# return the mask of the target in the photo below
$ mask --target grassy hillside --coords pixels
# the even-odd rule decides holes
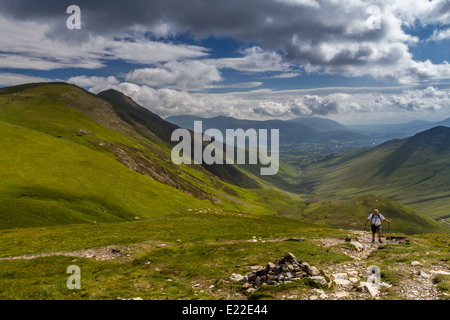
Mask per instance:
[[[421,270],[441,268],[449,261],[448,247],[450,238],[444,235],[421,235],[417,237],[409,237],[409,243],[401,245],[387,244],[374,251],[367,259],[356,261],[343,253],[351,249],[343,243],[345,238],[358,239],[355,234],[342,230],[331,229],[302,221],[216,210],[202,211],[182,212],[136,221],[61,226],[7,230],[0,231],[0,299],[25,299],[38,300],[57,299],[80,300],[115,300],[119,297],[128,299],[138,297],[147,300],[204,299],[283,299],[294,294],[299,299],[309,299],[317,285],[309,281],[297,281],[276,286],[263,286],[251,295],[242,289],[242,284],[226,281],[232,273],[247,274],[255,264],[264,266],[270,261],[283,257],[285,252],[292,252],[298,259],[331,273],[339,267],[344,271],[349,267],[361,269],[361,281],[365,280],[363,272],[372,264],[382,267],[382,281],[386,281],[395,287],[384,290],[383,299],[401,299],[401,292],[405,291],[404,282],[413,280],[413,271],[405,267],[415,260],[422,262]],[[66,271],[71,264],[81,267],[81,290],[68,290],[66,286],[68,275]],[[448,293],[448,281],[439,276],[434,280],[439,282],[439,290]],[[320,244],[321,239],[336,239],[338,244],[326,247]],[[323,289],[330,298],[337,285]],[[369,294],[364,299],[371,299]]]
[[[349,198],[368,193],[384,195],[408,205],[422,213],[436,219],[448,217],[450,213],[448,209],[450,202],[450,165],[448,161],[450,154],[450,128],[444,127],[436,127],[407,139],[391,141],[379,146],[362,150],[357,150],[333,156],[326,160],[315,163],[306,167],[303,175],[305,183],[313,192],[311,196],[319,196],[326,199],[332,199]]]
[[[295,213],[281,214],[281,217],[324,223],[335,228],[347,228],[350,226],[357,230],[362,230],[367,217],[375,208],[379,210],[383,216],[392,222],[390,227],[383,221],[383,225],[386,231],[403,233],[407,234],[428,233],[438,232],[443,233],[449,233],[448,228],[441,223],[437,222],[430,218],[427,218],[408,207],[381,195],[365,195],[352,199],[312,203],[304,207]],[[370,222],[367,228],[370,229]]]
[[[0,92],[0,141],[2,166],[0,168],[2,197],[0,202],[1,214],[0,228],[100,221],[115,221],[160,215],[190,208],[206,207],[257,212],[263,214],[276,214],[279,200],[284,198],[286,206],[297,206],[296,200],[275,192],[268,196],[278,204],[273,206],[266,203],[267,196],[255,190],[243,189],[221,181],[202,166],[176,166],[170,160],[170,141],[166,136],[173,128],[163,120],[136,104],[131,110],[143,115],[137,123],[131,117],[130,100],[125,104],[119,101],[114,105],[75,86],[63,84],[41,84],[6,88]],[[253,181],[253,186],[260,185],[237,168],[222,166],[222,173],[238,179]],[[159,126],[151,124],[152,116]],[[120,115],[116,112],[120,106]]]
[[[1,195],[0,208],[0,228],[38,226],[71,223],[85,223],[120,221],[133,219],[138,215],[142,218],[169,213],[189,207],[197,208],[203,205],[212,205],[209,201],[196,199],[180,191],[128,169],[119,162],[103,153],[94,151],[84,146],[47,135],[39,132],[0,121],[0,160],[2,164],[0,170],[0,191]]]

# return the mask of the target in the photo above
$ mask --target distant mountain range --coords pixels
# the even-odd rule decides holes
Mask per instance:
[[[328,142],[339,143],[357,142],[355,146],[371,145],[385,142],[389,140],[403,138],[412,136],[420,132],[439,126],[443,126],[450,127],[450,118],[437,122],[433,122],[421,120],[417,120],[406,123],[397,124],[351,125],[345,126],[334,120],[318,117],[304,117],[288,120],[268,120],[264,121],[252,120],[243,120],[230,117],[221,116],[210,118],[188,115],[168,116],[166,120],[183,128],[193,130],[194,121],[202,121],[204,130],[211,128],[216,128],[220,130],[239,128],[246,130],[250,128],[255,128],[280,129],[283,142],[288,143],[296,142],[301,143],[308,142],[312,143],[317,142],[324,143]]]
[[[295,143],[326,143],[331,142],[335,144],[340,142],[353,141],[358,141],[365,137],[360,134],[351,132],[343,126],[333,120],[318,118],[300,118],[289,121],[277,120],[268,120],[264,121],[250,120],[243,120],[230,117],[220,116],[212,118],[207,118],[185,115],[179,116],[169,116],[166,120],[181,127],[194,131],[194,121],[203,121],[203,131],[211,128],[215,128],[225,132],[226,129],[236,129],[240,128],[244,130],[253,129],[280,129],[280,144],[297,142]]]
[[[423,131],[439,126],[443,126],[450,127],[450,118],[437,122],[433,122],[421,120],[417,120],[406,123],[398,124],[389,124],[385,125],[381,124],[371,125],[361,125],[347,126],[348,129],[353,131],[359,133],[372,136],[378,139],[390,140],[392,139],[409,137]]]
[[[333,131],[348,131],[348,128],[336,121],[329,119],[318,117],[299,117],[299,118],[288,120],[290,122],[298,123],[309,127],[316,130],[328,132]]]

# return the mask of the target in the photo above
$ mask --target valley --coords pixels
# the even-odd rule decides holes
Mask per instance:
[[[289,143],[315,150],[315,145],[325,146],[322,157],[308,156],[300,163],[281,162],[277,175],[260,176],[259,167],[249,164],[174,164],[170,156],[176,142],[171,141],[171,133],[178,128],[118,91],[108,90],[96,95],[76,86],[63,83],[41,83],[0,88],[0,272],[0,299],[135,299],[309,299],[316,296],[326,299],[410,299],[401,290],[406,286],[414,287],[419,278],[410,278],[411,261],[420,261],[424,273],[430,275],[426,283],[431,299],[448,299],[448,274],[432,273],[448,269],[449,230],[443,220],[448,219],[447,205],[449,197],[448,176],[449,128],[441,126],[419,133],[412,137],[369,146],[363,136],[344,129],[336,123],[316,121],[317,129],[311,129],[300,122],[264,124],[253,122],[241,128],[270,129],[280,125],[280,141],[289,141],[284,146],[285,157],[296,150]],[[291,251],[297,258],[330,273],[341,273],[357,268],[359,281],[342,287],[338,278],[332,277],[333,286],[323,287],[306,278],[250,291],[228,278],[234,273],[243,275],[282,256]],[[408,237],[409,244],[390,242],[365,251],[361,259],[356,241],[366,248],[368,234],[362,230],[366,216],[376,207],[391,220],[390,236]],[[390,284],[374,297],[359,286],[364,279],[363,271],[372,264],[381,265],[383,281]],[[67,268],[75,264],[82,269],[82,290],[72,291],[66,288]],[[335,153],[325,147],[338,143],[344,146],[347,140],[349,151]],[[232,129],[245,123],[239,120],[234,126],[222,118],[223,126]],[[323,126],[334,129],[328,132]]]

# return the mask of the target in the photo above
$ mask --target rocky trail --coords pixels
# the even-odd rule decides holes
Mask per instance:
[[[439,291],[432,279],[439,274],[450,275],[449,265],[443,263],[439,265],[427,266],[415,260],[410,263],[399,263],[390,269],[403,275],[396,284],[380,281],[376,283],[373,272],[374,267],[368,265],[366,260],[374,250],[379,250],[381,246],[409,243],[409,239],[405,236],[387,236],[380,245],[377,238],[374,244],[370,233],[361,231],[352,231],[357,241],[350,238],[324,238],[312,240],[315,244],[326,247],[337,246],[347,243],[351,246],[339,246],[342,252],[352,258],[352,262],[337,264],[332,264],[325,270],[316,268],[305,262],[297,261],[291,253],[286,253],[284,258],[268,263],[266,268],[259,266],[250,267],[253,271],[244,276],[234,274],[228,279],[235,282],[243,282],[243,288],[250,294],[256,291],[260,285],[274,285],[299,280],[303,277],[308,277],[324,289],[313,288],[308,292],[284,294],[276,297],[277,299],[294,300],[333,300],[346,299],[350,300],[385,299],[390,293],[396,299],[419,300],[436,300],[448,294]]]
[[[391,269],[405,275],[406,276],[400,278],[399,283],[394,285],[382,282],[380,288],[388,290],[368,290],[364,285],[365,280],[367,277],[367,269],[365,261],[373,251],[381,249],[377,237],[374,245],[372,242],[372,237],[369,232],[357,231],[352,232],[356,237],[358,241],[352,241],[349,239],[321,239],[315,242],[326,246],[330,246],[345,243],[353,244],[356,250],[344,247],[341,249],[343,253],[354,259],[354,263],[335,265],[330,267],[330,272],[334,275],[337,286],[335,292],[331,294],[331,298],[365,299],[371,297],[375,299],[383,299],[389,292],[393,292],[400,298],[410,300],[435,300],[446,294],[439,291],[433,281],[434,276],[438,274],[443,274],[450,275],[450,270],[448,265],[444,264],[432,267],[423,265],[417,261],[413,261],[410,263],[399,263]],[[405,243],[409,244],[409,239],[404,236],[388,236],[382,239],[384,245],[393,245]],[[353,285],[358,282],[363,283],[363,288]],[[309,298],[316,298],[312,294]],[[361,292],[361,289],[367,292]]]
[[[431,265],[427,264],[425,260],[400,263],[390,266],[390,270],[402,275],[396,283],[382,282],[375,284],[373,279],[368,278],[368,258],[372,252],[383,249],[384,245],[408,244],[410,240],[405,236],[389,236],[383,238],[384,244],[373,243],[370,232],[356,231],[351,231],[351,238],[319,238],[310,240],[317,245],[325,247],[335,247],[352,259],[350,262],[329,264],[325,269],[320,269],[310,265],[304,261],[298,261],[293,254],[287,253],[280,259],[268,262],[266,267],[260,266],[251,266],[249,271],[246,275],[232,274],[226,281],[242,283],[243,291],[215,290],[211,283],[193,284],[193,290],[202,292],[206,291],[219,298],[235,300],[246,299],[248,295],[254,293],[262,286],[267,285],[271,286],[283,283],[290,283],[308,277],[320,287],[304,291],[277,294],[273,298],[285,300],[337,300],[341,299],[358,300],[374,299],[379,300],[387,298],[415,300],[436,300],[448,295],[438,290],[433,279],[437,274],[450,275],[450,268],[445,262]],[[107,246],[68,252],[52,252],[0,258],[0,261],[11,260],[27,260],[53,256],[64,256],[100,260],[98,261],[115,260],[122,262],[130,262],[133,258],[133,253],[147,251],[151,248],[165,247],[167,245],[159,241],[147,241],[140,244],[125,246]],[[264,240],[253,237],[249,242],[273,242],[284,241],[293,239],[281,239]]]

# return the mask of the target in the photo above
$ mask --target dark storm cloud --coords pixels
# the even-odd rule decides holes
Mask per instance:
[[[51,0],[0,0],[0,12],[18,20],[36,20],[46,22],[52,27],[47,33],[48,38],[67,41],[86,41],[92,36],[99,35],[111,37],[133,27],[139,27],[141,31],[153,31],[156,35],[184,33],[188,32],[197,38],[216,36],[232,37],[247,43],[256,43],[267,51],[282,51],[287,61],[301,64],[307,72],[324,71],[330,73],[340,73],[352,76],[371,75],[375,77],[408,81],[418,78],[422,79],[422,74],[432,78],[449,72],[449,65],[436,65],[428,72],[429,66],[413,60],[409,52],[409,43],[416,43],[420,40],[405,33],[402,27],[403,20],[415,22],[448,24],[444,18],[448,17],[449,1],[440,0],[431,2],[423,0],[395,1],[344,0],[340,1],[310,0],[196,0],[183,1],[179,0],[131,0],[127,1],[115,0],[104,1],[100,0],[57,1]],[[82,13],[82,30],[77,37],[69,36],[68,30],[64,27],[67,16],[65,9],[72,4],[80,6]],[[370,15],[367,10],[372,4],[379,4],[381,29],[372,29],[366,26]]]
[[[304,1],[305,4],[292,4],[292,1],[248,0],[191,0],[187,1],[173,0],[140,0],[132,0],[128,1],[116,0],[104,1],[100,0],[92,1],[80,0],[76,1],[32,0],[0,0],[0,11],[21,20],[33,19],[42,21],[49,20],[66,20],[65,9],[72,4],[76,4],[82,9],[84,24],[89,31],[96,34],[107,34],[119,32],[134,25],[140,25],[151,27],[161,23],[166,23],[177,32],[191,31],[194,35],[200,37],[212,35],[219,35],[236,37],[244,41],[256,41],[273,48],[280,49],[291,40],[294,35],[317,43],[327,40],[344,36],[350,19],[364,21],[369,16],[364,12],[365,6],[348,7],[329,3],[325,1],[317,1],[318,5],[307,5],[315,1]],[[370,38],[375,42],[384,32],[370,32],[369,29],[362,32],[346,35],[347,39]]]

